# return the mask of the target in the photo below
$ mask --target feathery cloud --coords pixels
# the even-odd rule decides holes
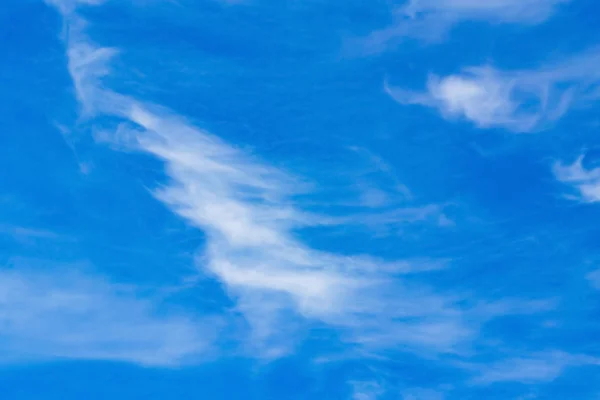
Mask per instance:
[[[554,172],[557,179],[563,183],[571,186],[579,192],[578,198],[586,202],[590,202],[591,203],[600,201],[600,167],[590,169],[586,169],[583,164],[584,156],[579,156],[575,162],[570,165],[565,165],[561,163],[556,163],[554,166]]]
[[[574,367],[593,366],[600,366],[600,359],[584,355],[572,355],[567,353],[556,351],[551,351],[530,356],[511,359],[487,366],[483,367],[478,377],[473,380],[473,384],[486,385],[503,382],[518,382],[526,384],[544,383],[553,381],[561,375],[565,369]]]
[[[293,335],[281,334],[286,329],[283,320],[321,321],[343,330],[347,340],[370,347],[403,344],[415,348],[426,347],[435,351],[449,351],[472,333],[450,298],[445,298],[421,287],[400,289],[393,280],[407,270],[406,263],[388,263],[363,257],[332,254],[312,249],[297,239],[294,230],[316,223],[293,206],[290,197],[298,186],[291,177],[248,156],[209,133],[196,128],[180,117],[166,110],[143,103],[105,88],[99,78],[109,71],[108,62],[114,51],[96,46],[79,29],[71,29],[67,42],[70,69],[78,98],[89,115],[106,114],[121,118],[120,137],[126,137],[127,144],[151,154],[164,161],[172,183],[156,191],[156,196],[189,222],[207,233],[208,242],[198,262],[200,267],[217,277],[237,301],[237,307],[249,323],[256,344],[270,348],[262,354],[278,354],[285,349]],[[70,14],[68,23],[83,27],[85,22]],[[421,301],[421,306],[415,307],[413,301]]]
[[[382,51],[389,45],[402,38],[414,38],[429,41],[435,41],[441,39],[456,25],[464,21],[478,21],[496,24],[515,24],[532,25],[541,23],[550,18],[558,7],[571,1],[569,0],[492,0],[488,1],[472,0],[409,0],[393,10],[394,21],[392,25],[372,33],[363,41],[364,51],[375,52]]]
[[[479,67],[467,68],[462,73],[441,77],[433,75],[429,78],[426,92],[416,92],[385,85],[386,90],[398,103],[406,105],[418,105],[437,109],[447,119],[466,119],[481,128],[502,128],[516,132],[529,132],[542,129],[562,117],[571,106],[597,101],[600,94],[600,74],[595,67],[600,59],[600,52],[595,48],[572,57],[566,61],[536,70],[512,71],[502,71],[489,67]]]
[[[302,218],[302,213],[289,205],[286,177],[264,165],[249,160],[229,146],[176,118],[151,114],[145,110],[134,108],[129,118],[147,131],[138,137],[139,147],[163,160],[173,181],[158,191],[156,196],[179,214],[208,234],[209,241],[199,266],[207,269],[228,287],[231,294],[237,299],[239,308],[262,339],[266,340],[282,326],[277,321],[277,312],[291,312],[308,319],[322,321],[345,330],[349,340],[371,347],[403,343],[415,347],[427,346],[438,351],[448,351],[472,332],[461,322],[459,310],[454,310],[453,301],[419,288],[402,290],[394,277],[406,271],[406,263],[391,263],[358,256],[344,256],[318,251],[306,246],[295,237],[293,230],[312,223]],[[412,306],[411,301],[420,301],[421,307]]]
[[[115,51],[94,45],[80,29],[71,29],[67,41],[69,64],[77,96],[88,116],[102,114],[121,119],[121,124],[113,140],[125,139],[123,145],[151,154],[163,161],[170,181],[155,191],[156,197],[191,224],[205,232],[207,241],[198,258],[198,267],[218,279],[232,298],[250,328],[250,341],[264,357],[274,357],[286,352],[296,342],[295,327],[313,323],[324,323],[340,332],[342,340],[374,351],[393,348],[409,351],[434,353],[457,352],[475,338],[481,325],[498,314],[482,310],[477,304],[460,297],[439,293],[416,279],[410,282],[404,279],[406,272],[418,273],[422,266],[411,267],[407,262],[389,262],[358,255],[335,254],[312,248],[299,239],[298,231],[304,227],[321,224],[317,217],[306,215],[293,201],[298,185],[294,178],[262,162],[187,121],[173,112],[112,91],[104,86],[101,79],[110,69],[108,63]],[[80,27],[86,24],[73,13],[66,23]],[[500,307],[502,314],[514,312],[511,308]],[[525,306],[535,312],[538,308]],[[109,140],[105,131],[102,138]]]
[[[73,270],[53,268],[51,272],[29,269],[24,265],[16,269],[0,269],[0,335],[3,339],[0,345],[0,363],[42,361],[50,359],[74,359],[115,360],[150,366],[172,366],[203,356],[209,349],[214,336],[215,321],[179,316],[166,316],[158,313],[156,304],[130,288],[112,284],[98,277],[87,276]]]

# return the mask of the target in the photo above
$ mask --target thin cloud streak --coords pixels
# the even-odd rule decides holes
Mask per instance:
[[[568,368],[591,366],[600,366],[600,359],[584,355],[574,355],[558,351],[551,351],[549,352],[536,354],[525,357],[510,359],[491,365],[483,367],[478,377],[471,382],[477,385],[487,385],[495,383],[510,382],[517,382],[527,384],[535,384],[551,382],[559,377]]]
[[[394,21],[391,26],[376,31],[360,41],[362,51],[369,53],[376,53],[381,52],[400,40],[410,38],[432,42],[441,40],[455,26],[464,21],[477,21],[495,24],[509,24],[532,25],[539,24],[550,18],[559,7],[570,2],[570,0],[494,0],[490,1],[472,0],[410,0],[393,9],[393,17]]]
[[[215,335],[216,320],[205,318],[194,319],[184,316],[160,316],[153,301],[144,298],[133,289],[109,283],[100,278],[84,275],[72,269],[53,268],[51,272],[44,272],[21,265],[18,270],[8,269],[0,270],[0,335],[3,339],[0,345],[0,363],[17,363],[58,359],[99,360],[114,360],[148,366],[175,366],[207,355]]]

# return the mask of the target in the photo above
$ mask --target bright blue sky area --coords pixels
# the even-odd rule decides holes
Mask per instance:
[[[0,399],[350,399],[355,400],[600,399],[600,239],[600,142],[598,138],[600,93],[599,5],[593,0],[226,1],[208,0],[7,0],[0,15],[1,82],[0,117]]]

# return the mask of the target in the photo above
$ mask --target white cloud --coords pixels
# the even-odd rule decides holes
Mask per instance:
[[[107,63],[114,52],[94,46],[80,30],[72,30],[67,42],[70,68],[79,100],[90,114],[103,113],[119,117],[125,120],[118,132],[128,143],[163,160],[172,182],[156,192],[156,196],[192,224],[205,231],[209,240],[198,265],[223,282],[252,329],[255,344],[263,346],[260,351],[278,354],[292,341],[293,335],[282,334],[287,323],[301,317],[309,321],[323,321],[344,330],[347,340],[370,346],[396,345],[402,343],[416,348],[426,346],[434,351],[448,351],[470,333],[451,299],[445,299],[420,288],[401,290],[392,284],[393,276],[412,269],[404,263],[387,263],[363,257],[351,257],[321,252],[310,248],[297,239],[294,230],[320,222],[293,207],[291,198],[299,184],[289,176],[254,159],[166,110],[141,104],[134,99],[117,94],[104,88],[100,79],[109,69]],[[68,19],[79,26],[85,25],[72,14]],[[413,301],[421,301],[421,307],[414,306]]]
[[[70,68],[79,100],[90,115],[106,114],[123,120],[114,140],[125,138],[125,146],[132,146],[163,160],[170,181],[155,192],[157,198],[190,223],[206,233],[207,243],[198,259],[198,266],[218,279],[236,303],[237,310],[243,315],[251,330],[248,342],[257,347],[262,357],[277,357],[295,343],[295,327],[314,322],[325,323],[339,330],[343,340],[374,350],[389,348],[436,353],[455,352],[476,336],[479,326],[491,317],[465,305],[465,299],[437,293],[422,284],[407,285],[402,279],[405,272],[418,272],[423,265],[412,267],[405,262],[391,263],[362,256],[349,256],[315,250],[299,239],[298,230],[309,225],[322,224],[317,217],[305,215],[294,203],[293,197],[299,185],[296,179],[242,152],[170,111],[112,92],[104,87],[100,78],[109,70],[107,63],[114,52],[94,46],[81,31],[72,30],[67,42]],[[423,210],[418,209],[418,215],[393,215],[406,221],[422,217]],[[72,14],[69,23],[82,23]],[[100,137],[107,141],[105,130]]]
[[[600,167],[587,170],[583,165],[584,156],[580,156],[572,165],[566,165],[559,163],[555,164],[554,171],[556,178],[561,182],[569,185],[575,188],[579,193],[579,198],[586,202],[596,202],[600,201]]]
[[[292,312],[310,320],[322,321],[346,331],[348,340],[371,347],[400,344],[416,347],[426,346],[437,351],[448,351],[471,334],[451,301],[420,288],[402,290],[392,276],[406,270],[406,263],[392,264],[363,257],[348,257],[317,251],[306,246],[295,237],[294,229],[313,223],[304,219],[302,213],[289,205],[287,198],[291,187],[286,176],[246,157],[224,143],[172,116],[162,116],[134,107],[129,118],[146,129],[138,138],[139,147],[164,160],[173,181],[157,193],[158,197],[183,217],[207,233],[209,241],[200,265],[224,282],[260,338],[266,341],[282,327],[277,321],[278,312]],[[420,302],[420,307],[413,306],[412,301]]]
[[[542,129],[563,116],[571,106],[597,100],[599,96],[600,76],[596,66],[600,57],[600,51],[592,49],[587,52],[570,58],[566,61],[536,70],[512,71],[502,71],[489,67],[479,67],[467,68],[461,73],[442,77],[430,76],[426,92],[415,92],[385,85],[386,91],[399,103],[409,105],[418,105],[437,109],[446,119],[461,118],[470,121],[480,128],[491,128],[498,127],[517,132],[529,132]]]
[[[552,352],[542,353],[531,356],[511,359],[487,366],[482,367],[478,375],[473,381],[474,384],[482,385],[486,385],[503,382],[518,382],[526,384],[544,383],[553,381],[561,375],[565,369],[573,367],[592,366],[600,366],[600,359],[595,358],[583,355],[571,355],[563,352],[553,351]]]
[[[245,156],[221,141],[193,127],[178,117],[155,114],[134,106],[129,118],[147,130],[138,136],[139,147],[164,160],[172,182],[158,191],[157,196],[183,217],[207,233],[209,240],[199,267],[207,269],[226,285],[259,338],[268,342],[281,330],[280,313],[294,313],[307,319],[321,321],[340,329],[346,340],[374,350],[400,346],[413,351],[456,352],[457,348],[475,337],[479,325],[496,315],[523,312],[523,308],[501,306],[498,310],[463,309],[457,305],[460,299],[438,294],[423,285],[407,286],[402,281],[402,274],[430,269],[422,264],[392,263],[366,257],[351,257],[314,250],[297,239],[293,230],[312,223],[312,219],[306,220],[287,198],[292,187],[287,176]]]
[[[431,41],[440,39],[456,25],[464,21],[479,21],[497,24],[515,24],[532,25],[542,23],[553,15],[560,6],[570,2],[570,0],[489,0],[485,1],[477,0],[410,0],[393,10],[394,23],[390,26],[374,32],[363,41],[364,51],[375,52],[381,51],[396,40],[408,37]]]
[[[115,360],[151,366],[172,366],[202,357],[210,348],[210,344],[214,338],[215,321],[197,320],[183,316],[177,317],[160,315],[152,301],[145,299],[132,289],[112,284],[97,277],[85,276],[78,272],[53,268],[49,271],[30,270],[24,266],[17,269],[1,269],[0,275],[0,363],[42,361],[49,359],[76,359]]]
[[[502,126],[512,130],[521,131],[529,131],[537,122],[539,117],[535,112],[517,114],[519,107],[518,100],[514,99],[515,82],[488,68],[481,68],[468,71],[460,75],[453,75],[443,78],[432,76],[428,83],[428,92],[423,94],[416,94],[390,88],[387,89],[391,96],[402,104],[414,104],[437,108],[447,118],[464,118],[473,122],[478,126],[484,128]]]

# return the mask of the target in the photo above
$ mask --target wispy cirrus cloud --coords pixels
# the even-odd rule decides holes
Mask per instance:
[[[298,328],[314,324],[324,324],[337,331],[344,342],[375,352],[392,349],[432,354],[458,353],[476,339],[482,325],[499,315],[540,312],[539,304],[524,301],[517,307],[499,302],[493,307],[481,306],[482,302],[465,296],[439,292],[415,277],[407,280],[407,275],[429,270],[408,261],[393,262],[360,255],[343,254],[316,249],[301,240],[301,230],[306,227],[334,223],[354,223],[326,216],[320,217],[306,214],[294,199],[300,186],[297,179],[263,162],[200,128],[174,112],[113,91],[102,83],[102,79],[110,70],[108,62],[117,52],[94,45],[81,28],[86,24],[75,14],[69,14],[66,20],[70,33],[66,39],[69,65],[78,99],[91,122],[101,131],[103,140],[123,141],[123,146],[150,154],[163,161],[169,181],[154,191],[156,197],[188,222],[206,234],[206,245],[199,253],[197,264],[200,269],[217,279],[235,302],[235,308],[244,318],[249,328],[248,341],[262,357],[274,357],[286,353],[296,343]],[[116,135],[110,136],[106,128],[92,118],[96,115],[107,115],[121,121]],[[416,209],[417,215],[392,215],[405,221],[423,218],[421,209]]]
[[[393,25],[372,33],[362,42],[364,50],[368,52],[378,52],[384,50],[390,45],[403,38],[413,38],[430,41],[435,41],[440,39],[456,25],[464,21],[478,21],[496,24],[515,24],[532,25],[541,23],[551,17],[558,7],[570,2],[570,0],[494,0],[490,1],[468,0],[408,0],[395,7],[393,11]]]
[[[404,274],[420,268],[406,263],[391,263],[361,256],[347,256],[318,251],[307,246],[297,239],[294,230],[313,223],[313,218],[308,219],[288,201],[291,185],[287,185],[285,175],[255,161],[251,161],[231,147],[173,116],[152,114],[145,110],[133,108],[129,119],[146,130],[137,138],[140,148],[164,160],[172,182],[155,194],[177,213],[208,234],[209,241],[199,262],[200,267],[209,271],[226,285],[257,336],[256,342],[278,347],[278,334],[286,325],[279,318],[287,319],[290,313],[308,320],[325,322],[344,331],[348,340],[371,348],[404,345],[417,349],[427,347],[436,351],[449,351],[474,334],[474,328],[468,325],[454,299],[436,294],[422,286],[403,288],[399,279]]]
[[[465,298],[439,293],[423,284],[402,282],[405,275],[430,270],[421,263],[388,262],[370,257],[337,254],[312,249],[297,238],[296,230],[319,222],[298,210],[290,197],[296,187],[291,177],[258,161],[164,109],[151,110],[132,100],[128,114],[122,115],[133,126],[127,137],[134,138],[136,147],[164,161],[171,182],[156,191],[156,196],[180,215],[207,234],[208,242],[198,261],[199,268],[210,273],[224,284],[251,328],[252,342],[260,348],[261,355],[279,355],[294,343],[296,324],[323,322],[340,331],[344,340],[374,351],[401,347],[409,351],[438,353],[455,352],[476,338],[481,325],[499,315],[541,311],[537,304],[526,302],[517,307],[500,304],[495,308],[483,307],[475,303],[465,306]]]
[[[572,164],[568,165],[559,162],[554,165],[554,172],[557,179],[563,183],[572,186],[578,193],[577,198],[589,203],[600,202],[600,167],[590,169],[586,169],[583,164],[584,160],[584,156],[580,156]]]
[[[600,365],[600,359],[585,355],[574,355],[558,351],[549,351],[528,356],[509,359],[498,363],[483,367],[478,376],[473,381],[474,384],[483,385],[506,382],[517,382],[525,384],[547,383],[556,379],[568,368]]]
[[[436,109],[447,119],[462,119],[470,121],[479,128],[502,128],[516,132],[530,132],[543,129],[562,117],[571,107],[597,101],[599,96],[600,76],[596,67],[600,57],[599,49],[591,49],[565,61],[535,70],[511,71],[502,71],[488,66],[468,68],[459,73],[442,77],[434,75],[429,76],[426,92],[411,91],[386,84],[386,90],[395,100],[404,105],[418,105]]]
[[[471,121],[479,127],[486,128],[499,126],[518,131],[529,131],[535,126],[539,118],[536,112],[520,111],[518,101],[514,99],[515,82],[509,78],[502,76],[499,72],[489,68],[470,69],[463,74],[444,77],[431,76],[427,84],[427,92],[423,93],[410,92],[395,88],[387,87],[388,93],[401,104],[412,105],[419,105],[438,109],[445,118],[463,118]]]
[[[148,366],[174,366],[206,356],[210,351],[216,328],[215,320],[186,316],[160,315],[157,305],[150,299],[145,298],[132,288],[110,283],[101,277],[86,275],[73,268],[60,267],[42,271],[38,268],[30,268],[25,260],[18,263],[18,268],[4,268],[0,270],[0,335],[2,339],[0,346],[0,363],[17,363],[58,359],[73,360],[114,360]]]
[[[116,94],[102,85],[101,79],[109,70],[108,62],[115,52],[92,44],[81,29],[70,29],[67,41],[69,65],[78,99],[90,116],[101,113],[122,118],[120,137],[139,150],[152,154],[164,161],[172,182],[156,191],[156,196],[192,224],[205,231],[209,240],[198,262],[199,266],[223,282],[250,326],[254,343],[270,347],[261,354],[280,354],[293,338],[291,333],[285,331],[287,320],[323,321],[344,331],[347,340],[365,345],[393,345],[404,343],[417,348],[424,346],[440,351],[449,351],[472,332],[451,299],[417,288],[400,291],[391,300],[388,296],[399,288],[392,281],[407,270],[407,263],[389,263],[359,256],[338,255],[312,249],[296,238],[295,230],[315,223],[315,219],[298,210],[290,199],[298,185],[291,177],[256,160],[210,134],[197,128],[167,110],[144,104],[130,97]],[[79,28],[86,24],[75,15],[70,13],[67,23]],[[423,307],[413,307],[410,302],[423,298]],[[440,335],[440,329],[446,329],[446,335]],[[390,327],[400,335],[390,334]],[[400,309],[389,306],[390,302],[396,304]]]

